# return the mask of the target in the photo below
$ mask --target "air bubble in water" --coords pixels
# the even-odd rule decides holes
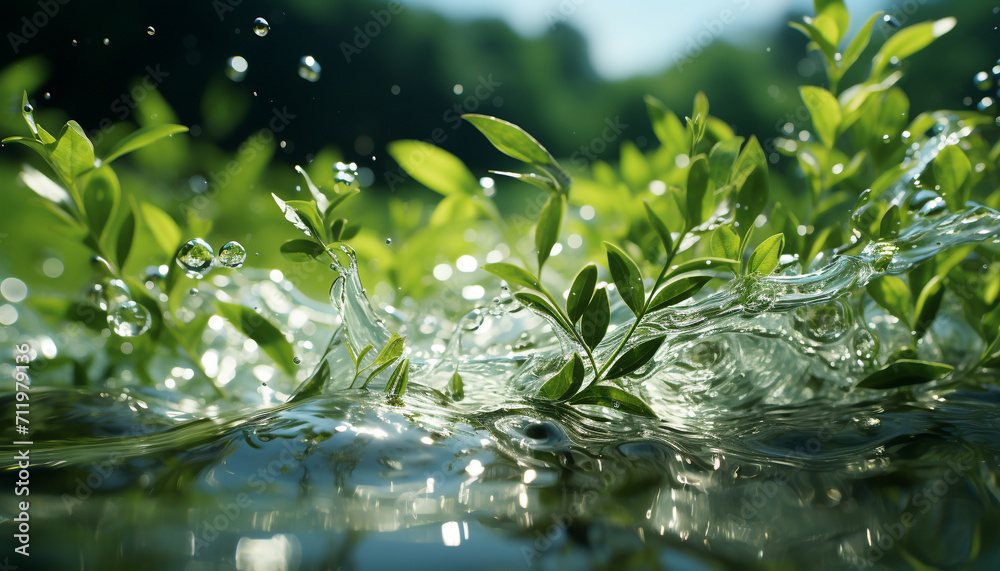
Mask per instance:
[[[116,334],[122,337],[134,337],[142,334],[149,329],[151,322],[151,317],[146,308],[134,301],[130,300],[122,304],[117,308],[109,313],[107,317],[108,323]]]
[[[223,245],[219,252],[218,257],[219,261],[223,266],[231,268],[240,268],[243,264],[246,258],[246,252],[243,246],[239,243],[235,241],[231,241]]]
[[[851,322],[851,309],[841,301],[831,301],[822,305],[810,305],[797,309],[794,315],[796,330],[812,340],[823,343],[828,343],[840,339],[849,329]]]
[[[183,245],[178,253],[176,260],[179,266],[190,274],[205,275],[210,271],[214,257],[214,252],[209,244],[200,238],[196,238],[189,241]]]
[[[149,36],[153,36],[155,33],[155,31],[154,27],[150,26],[148,27],[147,27],[146,31]]]
[[[263,17],[259,17],[254,20],[253,25],[253,30],[256,35],[260,37],[263,37],[267,35],[269,31],[269,24]]]
[[[311,56],[304,56],[299,60],[298,75],[304,79],[311,82],[316,82],[320,78],[321,68],[320,64]]]
[[[482,311],[478,309],[475,309],[464,316],[461,322],[462,329],[469,332],[477,330],[484,322],[484,315]]]

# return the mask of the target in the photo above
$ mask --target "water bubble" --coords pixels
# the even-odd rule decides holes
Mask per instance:
[[[839,300],[835,300],[821,305],[812,305],[800,308],[794,313],[795,329],[812,340],[823,343],[829,343],[840,339],[848,331],[851,321],[851,310],[846,304]]]
[[[484,322],[484,315],[482,311],[478,309],[475,309],[464,316],[461,322],[462,329],[469,332],[477,330]]]
[[[43,94],[43,98],[46,100],[50,100],[51,98],[51,94],[50,92],[46,92]]]
[[[179,266],[190,274],[201,275],[205,275],[210,271],[214,257],[214,252],[209,244],[200,238],[195,238],[184,244],[179,251],[176,260]]]
[[[26,113],[31,113],[33,112],[33,108],[30,104],[26,103],[23,107],[23,112]]]
[[[879,348],[879,343],[876,337],[867,329],[860,329],[854,337],[852,341],[852,350],[859,361],[868,362],[874,359],[877,355]]]
[[[311,82],[316,82],[320,78],[321,68],[320,64],[311,56],[304,56],[299,60],[298,75],[304,79]]]
[[[131,300],[131,293],[129,288],[121,279],[114,279],[109,281],[105,290],[105,297],[112,309]]]
[[[861,433],[867,435],[873,435],[879,432],[881,422],[877,417],[864,415],[866,416],[854,417],[853,416],[852,421],[856,429]]]
[[[109,38],[104,38],[103,41],[103,45],[107,46],[111,43],[110,42]]]
[[[245,77],[248,69],[248,63],[246,59],[241,56],[235,56],[227,59],[227,65],[225,72],[229,79],[236,82],[242,81]]]
[[[295,365],[301,364],[302,360],[298,357],[294,357],[293,359],[293,363],[297,364]]]
[[[246,258],[246,252],[243,246],[239,243],[235,241],[231,241],[223,245],[219,252],[218,257],[219,261],[223,266],[231,268],[240,268],[243,264]]]
[[[200,293],[198,289],[196,288],[191,288],[189,291],[189,295],[194,296],[199,294]]]
[[[122,337],[134,337],[142,334],[148,330],[151,324],[151,316],[146,308],[134,301],[129,300],[108,314],[107,319],[113,330],[116,334]]]
[[[74,38],[71,42],[71,45],[75,47],[78,46],[78,41],[75,39]]]
[[[103,311],[107,311],[108,305],[107,300],[105,295],[104,288],[101,284],[95,284],[89,288],[86,294],[86,298],[90,303]]]
[[[992,81],[990,75],[985,71],[981,71],[974,76],[974,80],[975,84],[980,90],[984,91],[988,91],[992,86]]]
[[[269,24],[263,17],[259,17],[254,20],[252,28],[255,34],[260,37],[263,37],[267,35],[269,31]]]
[[[155,35],[155,31],[154,27],[150,26],[148,27],[147,27],[146,31],[149,36],[151,36]]]
[[[902,26],[900,22],[894,17],[887,14],[883,16],[883,22],[892,28],[896,29],[900,29]]]
[[[390,245],[392,243],[392,239],[390,238],[386,238],[385,243],[386,245]]]

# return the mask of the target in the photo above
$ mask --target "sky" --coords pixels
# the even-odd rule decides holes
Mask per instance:
[[[557,23],[563,22],[579,30],[587,39],[592,63],[599,74],[606,79],[620,79],[634,75],[654,73],[663,69],[711,41],[719,38],[738,41],[779,22],[790,12],[812,14],[812,0],[493,0],[404,0],[405,5],[425,7],[459,20],[493,17],[501,18],[524,36],[538,36]],[[890,9],[894,5],[888,0],[846,0],[854,29],[859,28],[873,12],[879,9]]]

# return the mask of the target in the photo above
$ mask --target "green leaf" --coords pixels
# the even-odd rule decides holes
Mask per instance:
[[[541,291],[541,287],[536,277],[526,270],[509,263],[501,262],[486,264],[483,269],[507,282],[510,286],[518,286],[537,291]]]
[[[928,382],[939,378],[951,372],[954,368],[945,364],[909,359],[899,359],[868,376],[856,385],[856,388],[875,389],[889,389]]]
[[[342,192],[336,193],[332,199],[329,199],[329,203],[324,212],[324,220],[330,221],[333,213],[338,206],[348,199],[361,193],[356,189],[350,189]]]
[[[671,278],[692,272],[703,271],[717,271],[734,266],[738,267],[740,263],[738,260],[734,259],[714,257],[703,257],[690,260],[676,266],[665,275],[666,280]]]
[[[718,258],[737,260],[740,258],[740,239],[731,225],[724,225],[719,227],[713,232],[711,240],[711,246],[713,255]]]
[[[885,42],[873,59],[871,78],[879,78],[890,63],[897,63],[928,46],[936,39],[951,30],[957,22],[954,16],[931,22],[924,22],[907,27],[898,31]]]
[[[108,223],[113,220],[119,206],[121,195],[120,185],[117,176],[109,166],[103,165],[90,173],[83,195],[84,207],[91,227],[97,236],[101,236]]]
[[[580,332],[584,341],[590,349],[596,348],[606,335],[610,322],[610,305],[606,287],[600,287],[595,292],[593,298],[581,317]]]
[[[653,410],[640,399],[618,388],[609,386],[592,386],[569,400],[570,404],[581,405],[587,404],[599,405],[637,415],[655,418],[656,416]]]
[[[556,161],[548,151],[533,137],[517,125],[495,117],[478,114],[465,114],[461,117],[470,122],[501,152],[511,157],[531,164],[557,166]]]
[[[579,354],[575,352],[570,360],[540,388],[539,396],[549,400],[564,400],[574,395],[579,389],[584,379],[585,369],[583,361]]]
[[[654,294],[649,307],[649,312],[653,312],[679,303],[693,296],[699,291],[712,279],[717,276],[713,273],[698,273],[697,275],[687,274],[675,278],[668,281]]]
[[[433,212],[430,219],[431,227],[450,226],[462,221],[474,219],[477,214],[477,208],[472,196],[465,194],[453,194],[446,197],[438,203]]]
[[[867,287],[867,291],[876,303],[905,324],[910,324],[909,314],[911,299],[911,295],[903,280],[895,276],[887,275],[872,281]]]
[[[849,68],[855,63],[868,45],[870,41],[872,27],[878,19],[882,16],[883,12],[879,11],[872,15],[848,46],[843,54],[841,64],[841,74]]]
[[[838,30],[838,34],[836,38],[836,43],[839,43],[846,33],[849,25],[849,15],[843,0],[814,0],[814,6],[817,16],[822,16],[830,18],[836,25]]]
[[[921,290],[917,298],[914,311],[915,321],[911,324],[915,333],[914,337],[918,339],[922,338],[933,322],[940,308],[945,292],[945,290],[941,283],[941,278],[937,276],[933,276]]]
[[[637,316],[641,314],[645,301],[645,294],[642,276],[638,267],[628,254],[613,244],[604,241],[607,252],[610,272],[620,297],[633,313]]]
[[[939,192],[953,212],[961,211],[968,199],[968,188],[966,184],[972,172],[972,165],[965,153],[956,145],[948,145],[939,152],[933,163],[933,170],[936,181],[940,188]]]
[[[744,137],[732,137],[734,138],[720,141],[714,145],[709,154],[710,175],[713,186],[718,189],[723,187],[730,183],[734,166],[739,156],[741,147],[744,141]]]
[[[139,207],[139,212],[144,224],[150,231],[154,239],[166,255],[171,256],[175,254],[181,243],[182,236],[180,229],[173,218],[153,204],[142,202]]]
[[[834,61],[834,55],[836,52],[836,47],[830,40],[826,31],[814,25],[815,18],[812,23],[802,22],[789,22],[789,25],[803,33],[811,42],[807,47],[810,49],[817,49],[821,52],[828,63]],[[833,23],[832,19],[826,18],[827,22]]]
[[[893,204],[883,215],[880,222],[880,227],[879,238],[882,240],[889,240],[897,238],[902,224],[898,205]]]
[[[181,125],[164,124],[141,128],[126,136],[116,143],[103,160],[104,163],[110,163],[121,156],[149,145],[163,138],[179,133],[187,132],[188,128]]]
[[[566,197],[562,194],[549,196],[541,211],[535,230],[535,243],[537,251],[538,273],[540,275],[545,262],[549,257],[558,237],[561,227],[563,215],[566,208]]]
[[[287,259],[294,262],[308,262],[321,256],[325,251],[323,246],[311,240],[299,239],[292,239],[282,244],[280,248],[280,253]]]
[[[748,176],[737,192],[737,204],[735,218],[737,232],[742,236],[741,246],[744,247],[757,219],[768,203],[769,194],[767,172],[755,168]]]
[[[77,176],[94,168],[95,164],[94,146],[86,136],[79,124],[71,120],[64,127],[60,133],[58,140],[54,143],[50,155],[51,165],[67,184],[73,184]]]
[[[837,99],[828,90],[814,86],[800,86],[800,95],[811,116],[816,133],[827,149],[832,149],[836,141],[839,127],[842,120],[842,114],[841,107]]]
[[[125,264],[130,253],[135,236],[136,219],[134,206],[128,210],[128,211],[119,227],[115,247],[116,260],[119,268],[124,268]]]
[[[452,376],[449,382],[449,391],[451,398],[455,401],[460,401],[464,399],[464,384],[461,375],[456,371]]]
[[[548,192],[553,193],[558,192],[558,188],[555,182],[550,178],[531,173],[519,173],[491,170],[490,173],[511,178],[522,181],[542,189]]]
[[[324,385],[331,379],[329,360],[324,358],[311,377],[300,385],[300,387],[289,400],[289,402],[297,402],[308,398],[320,394]]]
[[[480,189],[480,185],[472,173],[460,159],[451,153],[426,142],[415,140],[399,140],[388,144],[387,149],[390,155],[406,172],[423,185],[443,195],[458,194],[476,194]]]
[[[387,368],[401,356],[405,345],[405,337],[401,337],[397,333],[393,333],[390,338],[376,356],[374,361],[365,368],[372,370],[360,388],[366,388],[371,381],[380,373]]]
[[[322,219],[315,204],[310,201],[303,201],[299,200],[285,201],[281,200],[273,192],[271,196],[282,211],[286,219],[290,222],[298,229],[302,231],[316,240],[321,240],[323,235],[321,231],[324,227],[322,223]]]
[[[708,161],[706,155],[699,155],[691,162],[688,173],[686,194],[687,216],[687,228],[693,228],[701,224],[706,218],[705,198],[708,191],[710,182]]]
[[[693,153],[696,146],[702,139],[707,125],[709,114],[709,102],[704,92],[700,91],[695,95],[693,107],[692,116],[687,118],[689,140],[691,141],[691,152]]]
[[[596,264],[587,264],[576,276],[570,288],[566,304],[567,314],[571,323],[575,323],[580,319],[593,298],[598,276],[598,270]]]
[[[621,354],[621,355],[610,368],[604,376],[605,380],[610,380],[622,377],[636,371],[652,359],[665,340],[665,336],[660,336],[640,343]]]
[[[236,304],[217,301],[216,306],[219,314],[227,320],[241,333],[256,342],[259,348],[275,362],[281,370],[290,376],[295,375],[294,351],[291,344],[276,326],[250,308]]]
[[[754,251],[751,255],[748,264],[748,272],[752,274],[755,273],[762,276],[770,275],[777,266],[784,246],[784,235],[780,233],[772,236],[763,241]]]
[[[384,390],[384,393],[400,396],[404,395],[408,385],[409,369],[409,359],[402,359],[394,370]]]
[[[647,216],[647,218],[656,233],[659,237],[667,255],[671,253],[673,249],[673,242],[671,233],[664,222],[652,209],[644,199],[643,203]]]
[[[654,133],[663,145],[678,152],[688,152],[685,129],[675,114],[668,109],[661,101],[650,95],[646,95],[644,99]]]

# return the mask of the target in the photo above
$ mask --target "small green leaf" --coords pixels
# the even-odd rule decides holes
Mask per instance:
[[[541,211],[535,230],[535,243],[537,251],[538,273],[540,275],[545,262],[549,257],[558,237],[561,227],[563,215],[566,208],[566,197],[562,194],[549,196]]]
[[[409,359],[402,359],[394,370],[384,390],[385,394],[393,394],[397,396],[401,396],[405,394],[408,385],[409,371]]]
[[[621,355],[610,368],[605,375],[603,379],[610,380],[622,377],[636,371],[652,359],[665,340],[665,336],[661,336],[640,343],[621,354]]]
[[[713,255],[717,258],[722,258],[736,260],[740,259],[740,239],[731,225],[724,225],[717,228],[713,233],[711,240],[711,246]]]
[[[101,236],[105,228],[114,217],[117,212],[121,196],[120,184],[113,170],[108,166],[104,165],[92,171],[89,176],[83,195],[84,207],[91,227],[97,236]]]
[[[887,66],[891,63],[897,63],[930,45],[934,40],[953,29],[957,21],[953,16],[935,21],[919,23],[899,30],[885,42],[873,59],[870,77],[876,79],[880,77]]]
[[[585,368],[582,359],[578,353],[574,353],[572,358],[552,377],[541,387],[539,394],[540,397],[550,400],[564,400],[573,396],[579,389],[582,384],[585,372]]]
[[[366,388],[371,381],[380,373],[387,368],[401,356],[405,345],[405,338],[393,333],[390,338],[376,356],[375,359],[366,369],[370,368],[372,370],[360,388]]]
[[[628,254],[616,246],[608,242],[604,242],[607,252],[610,272],[620,297],[635,315],[639,316],[642,311],[645,300],[645,294],[642,276],[638,267]]]
[[[940,308],[945,293],[945,289],[941,284],[941,279],[937,276],[933,276],[921,290],[917,298],[914,311],[915,321],[911,324],[915,333],[914,337],[918,339],[922,338],[933,322]]]
[[[945,364],[909,359],[900,359],[871,374],[856,385],[857,388],[874,389],[889,389],[924,383],[937,379],[951,372],[954,368]]]
[[[388,144],[387,149],[390,155],[406,172],[423,185],[443,195],[458,194],[476,194],[480,189],[480,185],[472,173],[460,159],[451,153],[426,142],[415,140],[398,140]]]
[[[721,188],[727,185],[731,180],[733,168],[740,153],[740,149],[744,141],[744,137],[733,137],[733,138],[721,141],[714,145],[709,154],[710,175],[712,183],[715,188]]]
[[[514,298],[525,307],[539,315],[546,316],[554,320],[555,324],[564,329],[568,327],[561,317],[557,309],[549,302],[537,294],[529,292],[518,292],[514,294]]]
[[[317,240],[321,240],[323,235],[320,230],[324,228],[322,223],[322,219],[314,202],[306,201],[297,200],[287,201],[282,200],[272,193],[272,197],[283,213],[286,219],[290,222],[298,229]]]
[[[870,41],[872,27],[878,19],[882,16],[883,12],[879,11],[872,15],[848,46],[843,54],[841,64],[841,72],[843,73],[855,63],[868,45]]]
[[[650,95],[646,95],[644,99],[652,127],[656,136],[665,147],[673,149],[679,152],[688,152],[684,127],[675,114],[671,111],[658,99]]]
[[[289,400],[289,402],[297,402],[320,394],[324,385],[331,379],[329,360],[324,358],[311,377],[300,385],[300,387]]]
[[[705,93],[700,91],[695,95],[693,107],[692,116],[687,118],[687,128],[689,139],[691,142],[691,152],[693,153],[695,148],[703,137],[708,122],[709,114],[709,102]]]
[[[333,198],[329,199],[329,203],[324,212],[324,220],[330,221],[333,213],[338,206],[348,199],[361,193],[356,189],[350,189],[336,194],[335,194]]]
[[[735,218],[738,233],[743,237],[741,243],[744,248],[757,218],[761,214],[768,203],[769,193],[767,172],[755,168],[747,177],[744,182],[739,188],[737,195],[737,204]]]
[[[559,191],[558,187],[553,179],[532,173],[516,173],[512,172],[491,170],[490,173],[515,179],[532,185],[551,193],[555,193]]]
[[[707,271],[719,271],[734,266],[738,267],[740,263],[738,260],[734,259],[714,257],[702,257],[690,260],[680,264],[669,271],[664,277],[668,280],[678,276],[692,272]]]
[[[789,22],[789,25],[803,33],[811,42],[807,47],[810,49],[818,49],[823,55],[827,62],[833,62],[836,51],[836,46],[832,44],[826,32],[822,29],[810,23],[804,22]],[[832,23],[831,19],[826,20]]]
[[[653,410],[640,399],[618,388],[609,386],[591,386],[570,400],[570,404],[581,405],[586,404],[599,405],[637,415],[655,418],[656,416]]]
[[[668,281],[654,294],[649,307],[649,312],[653,312],[679,303],[693,296],[699,291],[712,279],[717,276],[713,273],[699,273],[697,275],[687,274],[680,276]]]
[[[800,95],[811,116],[816,133],[827,149],[832,149],[836,141],[839,127],[842,120],[842,114],[841,107],[837,99],[828,90],[815,86],[800,86]]]
[[[216,306],[220,315],[230,322],[241,333],[256,342],[259,348],[275,362],[282,371],[291,376],[295,375],[294,351],[291,344],[276,326],[250,308],[236,304],[217,301]]]
[[[935,180],[940,188],[939,192],[951,210],[956,212],[964,207],[968,197],[968,187],[966,183],[969,179],[972,172],[972,165],[965,153],[956,145],[948,145],[939,152],[933,163],[933,169]]]
[[[456,371],[452,376],[449,382],[449,391],[451,398],[455,401],[460,401],[464,399],[464,384],[461,375]]]
[[[117,264],[119,268],[124,268],[126,262],[131,250],[135,235],[136,220],[134,208],[130,208],[119,227],[116,240],[115,241]]]
[[[596,264],[587,264],[576,276],[570,288],[566,304],[567,314],[572,324],[576,323],[582,316],[593,298],[598,276],[598,270]]]
[[[838,32],[833,43],[839,43],[846,33],[849,25],[849,15],[843,0],[814,0],[814,6],[817,16],[823,16],[829,18],[836,24]]]
[[[610,322],[610,304],[606,288],[601,287],[596,290],[590,303],[581,318],[580,333],[590,350],[596,348],[606,335]]]
[[[517,125],[495,117],[478,114],[465,114],[461,117],[470,122],[501,152],[513,158],[535,165],[557,165],[556,161],[548,151],[533,137]]]
[[[58,140],[54,143],[50,155],[51,164],[66,184],[72,184],[78,176],[94,168],[95,158],[93,145],[87,137],[79,124],[71,120],[64,127],[60,133]]]
[[[526,270],[512,264],[503,262],[486,264],[483,269],[507,282],[510,286],[518,286],[537,291],[541,291],[541,287],[536,277]]]
[[[144,224],[150,231],[155,241],[168,256],[172,256],[177,250],[181,243],[182,235],[180,229],[172,217],[151,203],[142,202],[139,207],[139,212]]]
[[[754,273],[764,276],[770,275],[777,266],[784,246],[784,235],[779,233],[772,236],[763,241],[754,251],[751,255],[748,264],[748,272],[752,274]]]
[[[323,254],[325,250],[323,246],[311,240],[299,239],[292,239],[282,244],[280,248],[280,253],[287,259],[294,262],[308,262],[317,258]]]
[[[705,207],[704,203],[710,181],[708,159],[703,155],[698,155],[690,164],[688,174],[686,194],[687,216],[687,227],[692,228],[701,224],[706,218]]]
[[[179,133],[187,132],[189,128],[179,125],[164,124],[141,128],[118,141],[103,160],[105,164],[110,163],[121,156],[149,145],[160,139]]]
[[[895,276],[887,275],[872,281],[867,287],[867,291],[876,303],[905,324],[909,324],[909,314],[911,299],[909,290],[901,278]]]
[[[669,255],[673,249],[673,242],[671,233],[660,217],[656,214],[645,200],[642,201],[649,221],[654,230],[659,237],[664,247],[665,252]]]
[[[889,240],[898,238],[902,224],[898,205],[893,204],[883,215],[880,222],[880,227],[879,238],[882,240]]]

